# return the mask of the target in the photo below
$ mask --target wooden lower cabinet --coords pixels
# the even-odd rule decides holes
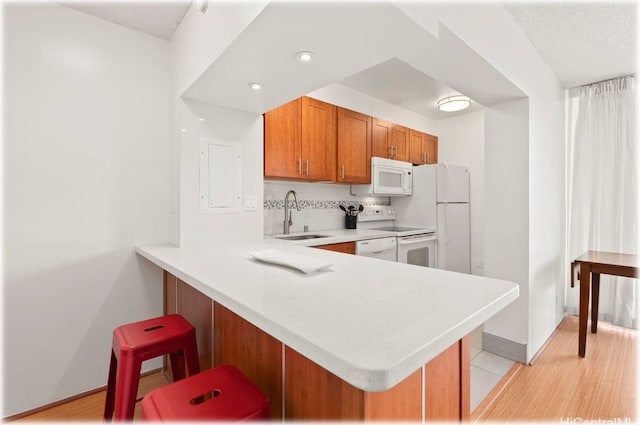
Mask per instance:
[[[345,243],[340,243],[320,245],[315,246],[314,248],[321,249],[350,254],[355,254],[355,242],[343,242]]]
[[[171,314],[176,313],[180,314],[196,328],[196,335],[199,358],[200,369],[204,370],[212,367],[213,363],[213,337],[212,326],[213,304],[212,300],[208,297],[165,270],[164,275],[164,300],[165,304],[164,308],[165,314]],[[168,356],[165,356],[165,372],[172,381],[171,370],[168,361]]]
[[[164,287],[165,313],[182,313],[196,328],[202,370],[224,364],[234,364],[269,397],[272,420],[345,420],[362,421],[375,420],[396,421],[400,420],[417,421],[468,421],[470,414],[470,374],[469,337],[461,339],[392,388],[381,392],[369,392],[356,388],[229,310],[165,271],[164,276]]]
[[[269,397],[271,419],[282,419],[282,371],[283,349],[282,343],[224,307],[218,303],[214,303],[214,365],[232,364],[237,367]]]
[[[463,421],[468,421],[470,416],[470,359],[469,336],[467,336],[451,346],[431,361],[425,365],[425,384],[428,390],[425,395],[425,420],[430,421],[446,421],[456,417]]]
[[[397,420],[420,421],[422,405],[421,399],[422,369],[418,370],[396,386],[384,392],[369,392],[358,389],[286,346],[285,353],[285,388],[297,388],[297,391],[287,391],[285,397],[285,418],[292,420],[349,420],[353,421],[372,420]]]

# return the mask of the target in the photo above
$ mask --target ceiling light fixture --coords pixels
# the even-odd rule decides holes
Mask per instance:
[[[314,52],[310,51],[301,51],[297,53],[296,52],[296,57],[299,62],[306,63],[313,61],[315,54]]]
[[[449,96],[439,100],[438,103],[438,109],[445,112],[450,112],[459,111],[464,109],[470,106],[471,101],[469,97],[462,95],[456,95],[454,96]]]
[[[251,82],[249,83],[248,84],[249,88],[250,88],[253,90],[258,90],[262,89],[262,84],[258,82]]]

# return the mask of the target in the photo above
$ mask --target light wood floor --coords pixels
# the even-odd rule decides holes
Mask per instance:
[[[584,421],[591,420],[615,420],[619,417],[622,424],[629,417],[628,423],[635,423],[638,416],[637,369],[638,343],[638,332],[599,321],[597,334],[588,333],[585,359],[577,356],[578,344],[578,317],[568,317],[560,327],[547,346],[532,366],[517,364],[478,407],[472,416],[473,421],[552,421],[557,422],[580,418]]]
[[[578,330],[576,317],[568,317],[558,330],[533,366],[515,365],[472,415],[472,421],[556,421],[578,418],[585,420],[620,418],[622,424],[627,417],[633,424],[638,417],[637,410],[638,399],[636,383],[637,372],[638,332],[600,322],[597,334],[588,333],[586,358],[579,358],[577,353]],[[22,418],[18,421],[101,421],[105,395],[102,391]],[[139,397],[154,388],[166,384],[165,375],[160,372],[141,378]],[[139,403],[136,409],[136,418],[139,418]]]
[[[81,398],[61,404],[33,414],[19,418],[11,422],[54,421],[58,422],[77,421],[102,421],[104,409],[105,395],[105,391],[103,390]],[[157,372],[141,377],[138,392],[138,399],[153,389],[157,388],[168,383],[163,372]],[[134,420],[140,419],[140,403],[138,402],[135,409]]]

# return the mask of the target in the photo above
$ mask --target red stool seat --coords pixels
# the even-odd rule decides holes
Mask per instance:
[[[235,367],[230,365],[224,365],[207,370],[198,374],[151,391],[145,396],[142,402],[142,418],[151,421],[182,421],[213,420],[234,421],[255,419],[260,420],[269,419],[269,398]]]
[[[172,314],[129,324],[118,327],[114,330],[104,415],[104,421],[110,421],[113,417],[120,421],[133,419],[140,372],[142,362],[169,353],[174,380],[179,380],[185,377],[185,359],[190,376],[199,373],[199,365],[195,329],[188,321],[178,314]]]

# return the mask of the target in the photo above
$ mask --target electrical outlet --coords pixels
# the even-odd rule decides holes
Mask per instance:
[[[244,211],[257,211],[257,196],[255,195],[245,195],[244,198],[244,208],[243,206]]]

